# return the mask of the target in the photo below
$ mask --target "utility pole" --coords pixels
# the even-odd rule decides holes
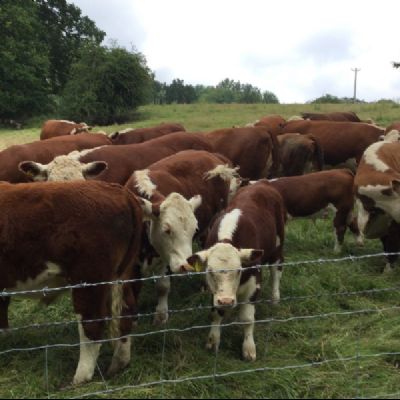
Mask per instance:
[[[357,98],[356,96],[357,84],[357,75],[360,70],[361,72],[361,69],[359,68],[355,68],[351,70],[355,73],[354,80],[354,88],[353,103],[355,103]]]

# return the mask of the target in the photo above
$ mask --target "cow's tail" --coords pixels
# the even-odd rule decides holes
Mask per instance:
[[[277,135],[274,133],[269,132],[269,133],[271,140],[272,146],[271,150],[272,158],[272,164],[270,172],[269,170],[269,175],[270,177],[274,177],[278,176],[280,165],[281,163],[280,146],[279,142],[277,138]]]
[[[140,274],[136,266],[137,261],[140,249],[142,234],[143,224],[140,204],[135,195],[127,189],[126,190],[130,210],[132,229],[127,250],[116,272],[117,279],[126,280],[130,280],[140,278]],[[121,325],[130,322],[120,316],[126,315],[135,315],[137,300],[141,286],[140,281],[129,283],[120,283],[111,285],[111,320],[109,326],[109,333],[112,338],[117,338],[121,336]],[[125,298],[129,298],[129,304],[125,303]],[[112,341],[113,345],[118,342]],[[127,332],[122,333],[127,335]],[[124,309],[127,311],[125,314]]]
[[[307,134],[308,138],[313,141],[314,145],[313,161],[317,170],[322,171],[324,167],[324,154],[322,146],[318,138],[311,134]]]

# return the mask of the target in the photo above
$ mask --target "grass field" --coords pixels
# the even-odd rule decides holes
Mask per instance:
[[[56,344],[74,344],[79,342],[76,324],[26,329],[0,334],[0,397],[80,397],[88,393],[118,389],[110,394],[89,395],[93,398],[113,397],[144,398],[160,397],[171,398],[300,398],[392,397],[400,392],[400,357],[392,353],[400,352],[400,295],[399,291],[400,271],[382,275],[384,258],[378,258],[288,266],[283,273],[281,292],[283,299],[278,306],[269,305],[268,270],[264,274],[264,283],[261,299],[265,301],[256,307],[257,321],[274,320],[257,323],[255,330],[258,357],[255,363],[241,361],[242,330],[240,326],[223,327],[221,347],[217,355],[204,350],[208,329],[191,329],[181,332],[170,330],[209,325],[208,311],[200,308],[210,305],[209,294],[200,292],[201,278],[174,278],[169,307],[174,310],[193,309],[187,312],[173,313],[165,331],[152,326],[150,318],[142,317],[134,334],[158,331],[162,332],[134,338],[132,363],[126,370],[114,378],[104,381],[98,370],[92,383],[76,388],[68,387],[75,370],[79,354],[79,347],[59,347],[29,351],[6,351]],[[399,118],[400,107],[383,104],[361,105],[312,105],[224,105],[147,106],[139,109],[137,121],[121,126],[148,126],[164,121],[182,122],[189,131],[200,131],[245,124],[269,113],[278,113],[286,117],[308,110],[319,111],[354,110],[363,118],[371,118],[384,126]],[[337,258],[333,251],[333,226],[330,218],[315,221],[295,220],[288,224],[285,245],[285,262]],[[69,321],[74,319],[68,295],[64,295],[55,303],[46,308],[39,303],[17,298],[10,307],[10,320],[12,327],[50,322]],[[38,124],[19,131],[0,130],[0,142],[2,149],[11,144],[31,141],[39,138]],[[357,247],[353,236],[347,232],[342,257],[381,253],[380,241],[367,241],[364,247]],[[155,300],[153,283],[149,281],[144,285],[140,302],[142,313],[153,313]],[[102,347],[98,369],[104,373],[111,358],[111,346],[107,344]],[[160,380],[185,382],[146,385]],[[100,127],[110,133],[119,127]],[[223,376],[234,371],[236,375],[206,378],[215,374]],[[234,312],[225,322],[229,323],[235,320]],[[120,388],[134,385],[144,385],[140,388]],[[377,312],[360,312],[373,309]]]

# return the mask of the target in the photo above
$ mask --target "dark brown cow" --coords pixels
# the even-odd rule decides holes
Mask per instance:
[[[300,114],[302,115],[302,117],[306,120],[311,120],[320,121],[324,120],[329,121],[358,122],[362,122],[358,116],[353,112],[341,112],[319,113],[310,113],[304,112]]]
[[[213,295],[213,301],[214,309],[212,313],[213,321],[207,344],[208,349],[218,350],[220,342],[220,327],[224,314],[224,308],[236,306],[240,301],[239,319],[244,325],[244,338],[242,352],[244,359],[251,361],[256,360],[256,348],[253,336],[255,313],[254,301],[256,300],[261,287],[261,268],[247,268],[258,263],[271,264],[272,296],[273,302],[278,302],[280,298],[280,281],[283,268],[275,264],[283,262],[284,227],[285,223],[285,209],[282,198],[278,192],[264,179],[255,184],[240,189],[229,205],[212,225],[206,244],[206,250],[201,251],[189,258],[188,262],[193,265],[202,264],[207,272],[206,277],[209,288]]]
[[[325,164],[335,166],[346,162],[353,159],[358,163],[367,147],[372,144],[380,140],[384,132],[383,129],[373,125],[363,123],[345,122],[319,121],[309,121],[302,120],[298,121],[292,121],[285,124],[280,133],[291,133],[312,134],[321,144],[323,151]]]
[[[355,199],[353,184],[354,177],[351,171],[347,169],[339,169],[327,171],[317,172],[301,176],[280,178],[270,181],[272,186],[282,195],[288,214],[292,217],[304,217],[311,216],[324,209],[329,205],[333,205],[335,208],[334,226],[335,230],[335,245],[334,252],[339,253],[344,240],[344,235],[348,225],[355,234],[359,235],[359,231],[355,220],[353,217],[353,210]],[[358,237],[359,241],[361,245],[361,237]]]
[[[55,137],[67,135],[74,135],[82,133],[87,133],[93,128],[85,123],[76,123],[72,121],[60,120],[47,120],[42,127],[40,136],[40,140],[43,140]]]
[[[277,134],[283,126],[285,124],[286,120],[282,117],[279,115],[269,115],[259,119],[254,125],[255,126],[266,126],[270,132]]]
[[[57,156],[69,153],[75,150],[81,150],[111,144],[110,140],[106,135],[100,134],[90,134],[84,133],[79,135],[58,137],[42,141],[37,141],[21,145],[14,145],[0,152],[0,181],[7,181],[12,183],[27,182],[31,180],[27,175],[19,170],[18,167],[21,162],[28,160],[46,164],[53,160]]]
[[[311,134],[302,135],[297,133],[288,133],[278,136],[278,141],[280,145],[280,151],[281,165],[279,171],[278,176],[293,176],[302,175],[313,170],[322,170],[324,166],[323,150],[318,140]]]
[[[357,170],[354,183],[355,185],[357,196],[361,202],[358,217],[360,227],[367,238],[380,238],[382,242],[385,252],[391,253],[400,251],[400,204],[399,200],[400,186],[400,141],[391,142],[386,140],[371,145],[365,152]],[[398,256],[392,255],[387,257],[388,261],[385,270],[390,271]]]
[[[279,156],[279,144],[275,135],[268,132],[268,128],[264,126],[258,127],[234,128],[217,130],[204,134],[211,144],[214,152],[220,153],[227,157],[234,165],[239,167],[240,177],[255,180],[271,175],[276,176],[279,166],[280,159]]]
[[[10,292],[39,290],[43,288],[58,288],[68,285],[95,284],[89,287],[72,289],[72,299],[74,311],[78,318],[80,339],[80,357],[73,383],[80,384],[92,379],[101,344],[93,342],[102,340],[106,318],[112,317],[111,334],[114,339],[131,333],[132,317],[136,312],[138,290],[132,291],[132,285],[94,285],[98,283],[129,279],[133,276],[133,267],[139,251],[142,226],[142,214],[139,202],[130,192],[120,186],[99,182],[37,183],[10,184],[3,181],[0,185],[0,240],[1,244],[0,287]],[[113,374],[128,364],[130,359],[130,339],[115,340],[114,354],[108,373]],[[4,291],[0,298],[0,330],[8,327],[8,307],[11,299]],[[50,292],[50,298],[60,292]],[[97,319],[97,322],[83,322]]]
[[[67,180],[86,179],[85,172],[89,163],[89,168],[93,167],[98,174],[96,179],[114,183],[125,184],[134,171],[144,169],[154,162],[183,150],[190,149],[211,151],[212,150],[206,138],[200,134],[193,134],[178,132],[157,138],[143,143],[120,146],[109,145],[98,148],[91,151],[84,151],[80,153],[75,152],[66,156],[56,158],[53,162],[48,165],[38,165],[37,163],[29,162],[24,163],[20,166],[24,171],[34,177],[35,180]],[[109,167],[104,170],[105,166]]]
[[[118,131],[109,136],[114,144],[117,145],[122,145],[140,143],[162,136],[167,135],[174,132],[184,132],[185,130],[184,126],[178,123],[163,123],[154,127],[142,128],[128,128],[122,131]]]
[[[231,168],[228,161],[224,156],[203,151],[186,150],[152,164],[148,169],[141,171],[136,171],[126,185],[128,189],[143,197],[145,214],[150,222],[148,233],[150,242],[162,259],[154,261],[151,267],[153,271],[157,268],[158,275],[165,274],[167,265],[173,273],[184,271],[187,259],[192,253],[193,236],[200,237],[205,235],[205,231],[214,215],[224,208],[227,204],[231,180],[235,177],[235,169]],[[168,295],[170,287],[170,279],[166,277],[157,282],[158,300],[156,323],[165,323],[168,316]]]

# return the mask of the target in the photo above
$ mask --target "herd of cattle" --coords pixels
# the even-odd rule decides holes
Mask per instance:
[[[188,133],[181,124],[162,124],[153,128],[129,129],[111,134],[89,133],[91,127],[66,121],[50,120],[43,124],[40,141],[10,147],[0,152],[0,261],[0,289],[4,290],[0,300],[0,330],[8,328],[9,291],[27,291],[88,283],[87,287],[78,286],[72,290],[73,307],[79,321],[80,356],[73,383],[79,384],[92,380],[107,318],[115,349],[108,373],[112,375],[129,364],[131,351],[130,334],[134,317],[138,312],[140,278],[153,275],[161,277],[156,284],[158,301],[155,316],[155,324],[167,323],[170,274],[204,270],[208,287],[213,296],[212,327],[206,347],[217,350],[220,343],[220,326],[226,310],[240,303],[239,318],[244,324],[243,358],[247,360],[256,360],[256,348],[253,336],[256,300],[262,282],[260,264],[270,264],[273,302],[279,302],[286,218],[311,216],[329,206],[334,206],[335,251],[340,251],[348,227],[362,244],[363,238],[381,238],[386,253],[400,251],[400,122],[384,128],[362,121],[353,113],[308,114],[287,121],[278,115],[266,116],[253,124],[203,133]],[[95,283],[129,280],[134,282],[109,285]],[[202,250],[193,254],[192,245],[195,239]],[[389,255],[387,268],[391,268],[397,256]],[[53,298],[47,294],[46,303]]]

